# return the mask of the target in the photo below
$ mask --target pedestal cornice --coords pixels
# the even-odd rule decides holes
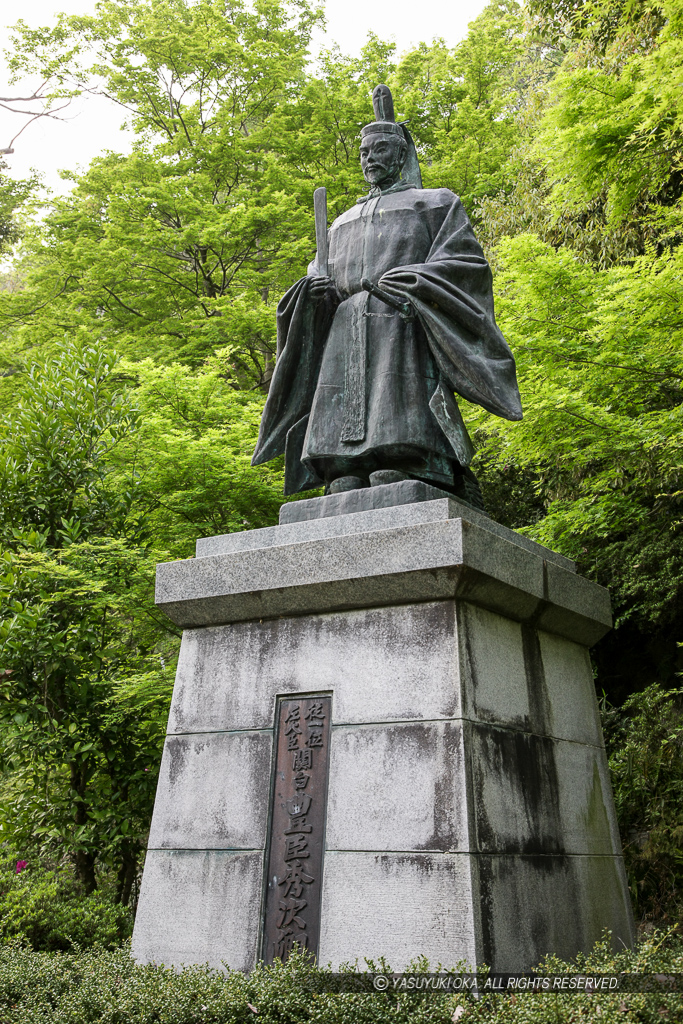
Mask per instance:
[[[452,599],[469,602],[591,647],[612,627],[609,592],[558,564],[556,555],[535,544],[533,551],[515,542],[516,534],[498,527],[496,532],[464,516],[334,535],[223,553],[158,565],[155,603],[180,627],[191,628],[228,624],[233,622],[437,600]],[[352,519],[372,513],[358,513],[341,519]]]

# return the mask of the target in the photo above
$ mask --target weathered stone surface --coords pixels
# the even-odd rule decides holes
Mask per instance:
[[[479,720],[524,728],[529,719],[529,700],[522,639],[522,627],[520,623],[477,606],[464,603],[458,605],[458,636],[460,648],[460,661],[463,686],[464,716]]]
[[[500,970],[531,969],[547,950],[569,955],[597,940],[606,924],[628,944],[632,933],[618,837],[586,644],[607,628],[610,607],[605,593],[558,565],[462,517],[362,530],[218,554],[160,568],[161,589],[195,625],[183,637],[134,942],[135,956],[171,963],[213,961],[249,970],[258,954],[275,714],[278,697],[323,694],[331,696],[330,760],[320,946],[321,962],[384,956],[397,968],[423,952],[435,962],[487,961]],[[385,514],[378,510],[338,518],[338,522]],[[255,607],[284,613],[248,617]],[[226,615],[234,621],[203,626]],[[321,520],[290,527],[315,528]]]
[[[244,623],[184,632],[168,726],[168,734],[237,729],[273,729],[276,694],[294,692],[333,691],[332,711],[334,724],[449,718],[459,718],[458,666],[454,630],[454,606],[448,601]]]
[[[401,494],[402,483],[366,489],[373,492],[388,492],[387,504],[368,506],[368,510],[344,513],[310,519],[298,517],[295,510],[312,502],[326,502],[332,498],[344,498],[343,494],[291,503],[283,506],[280,514],[281,526],[244,531],[198,539],[195,553],[198,558],[266,547],[278,546],[383,529],[395,528],[451,519],[462,518],[542,558],[570,571],[576,570],[572,561],[501,525],[484,514],[443,492],[436,492],[443,497],[432,497],[409,504],[394,501],[394,497]],[[422,485],[430,492],[436,489]]]
[[[588,639],[583,632],[585,621],[604,621],[605,613],[609,614],[610,602],[608,593],[604,588],[553,563],[546,562],[546,605],[541,609],[535,624],[538,628],[550,633],[559,633],[571,639],[577,639],[589,646],[597,641]],[[572,630],[572,620],[576,625]]]
[[[550,855],[560,853],[571,855],[611,856],[620,853],[620,843],[613,811],[609,779],[603,748],[553,739],[518,730],[467,724],[464,743],[470,753],[474,832],[470,849],[486,853]]]
[[[265,846],[271,769],[272,731],[245,731],[169,736],[164,748],[155,804],[155,811],[149,841],[150,848],[262,850]]]
[[[587,648],[558,636],[534,629],[477,606],[461,603],[458,607],[458,633],[463,684],[464,716],[479,721],[517,728],[557,738],[598,745],[603,744],[591,664]]]
[[[383,955],[394,970],[402,970],[420,951],[434,964],[454,965],[459,959],[473,965],[477,961],[473,906],[477,896],[472,894],[470,859],[463,854],[334,852],[328,849],[326,854],[319,961],[335,968],[346,962]]]
[[[473,859],[474,887],[480,895],[478,928],[480,959],[498,970],[521,972],[537,968],[543,951],[552,951],[562,958],[571,959],[577,950],[589,950],[605,928],[611,929],[614,949],[633,945],[633,926],[626,878],[621,857],[518,855],[514,856],[480,856]]]
[[[329,849],[383,851],[448,851],[469,849],[462,729],[457,723],[405,723],[341,728],[335,729],[330,774],[326,841]]]
[[[217,968],[224,964],[236,970],[250,971],[258,957],[258,946],[263,860],[262,853],[240,853],[221,851],[150,850],[147,855],[135,927],[132,952],[137,962],[175,965],[207,963]]]
[[[538,618],[543,628],[586,644],[594,643],[612,624],[607,591],[465,520],[455,519],[220,555],[159,565],[157,576],[157,604],[178,624],[187,628],[251,619],[458,597],[522,621]],[[553,577],[554,601],[551,617],[547,603],[550,569],[565,576]],[[559,587],[564,577],[570,580],[564,597]]]
[[[555,635],[539,631],[538,635],[548,708],[547,733],[552,736],[602,746],[602,735],[590,657],[587,648]]]

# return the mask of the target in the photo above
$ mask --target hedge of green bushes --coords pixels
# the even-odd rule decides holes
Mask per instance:
[[[248,976],[238,972],[223,973],[204,967],[193,967],[177,972],[161,967],[135,965],[126,946],[114,950],[94,949],[61,953],[34,952],[15,942],[0,949],[0,1024],[225,1024],[437,1024],[572,1024],[582,1021],[604,1024],[631,1024],[683,1020],[683,995],[650,994],[555,994],[521,993],[478,998],[460,995],[373,993],[327,994],[313,991],[319,971],[296,954],[283,966],[259,967]],[[653,933],[635,952],[612,953],[606,939],[590,953],[569,964],[550,957],[543,966],[552,972],[608,972],[633,971],[653,973],[683,973],[683,944],[673,931]],[[423,971],[428,967],[424,961],[416,965]]]

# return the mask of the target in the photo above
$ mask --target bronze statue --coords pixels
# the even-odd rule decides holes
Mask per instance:
[[[372,93],[376,120],[363,128],[360,155],[364,177],[372,188],[357,204],[334,221],[327,236],[324,190],[316,191],[317,255],[306,276],[291,287],[277,307],[277,361],[252,462],[256,466],[285,452],[285,494],[325,485],[326,494],[409,478],[430,482],[482,508],[480,490],[469,467],[474,451],[453,392],[508,420],[520,420],[522,415],[513,356],[494,320],[491,272],[459,198],[447,189],[423,189],[414,143],[405,125],[396,124],[390,90],[381,84]]]

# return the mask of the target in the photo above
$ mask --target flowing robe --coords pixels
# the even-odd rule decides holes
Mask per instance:
[[[334,221],[329,233],[329,272],[342,299],[337,306],[314,300],[309,293],[311,275],[294,283],[278,305],[278,355],[252,464],[259,464],[285,452],[285,493],[292,494],[343,474],[392,467],[448,487],[470,461],[473,450],[454,397],[454,392],[498,415],[516,421],[522,415],[513,356],[494,320],[491,272],[458,197],[447,189],[426,190],[399,185],[357,204]],[[408,319],[361,287],[363,277],[401,301],[409,301],[415,315]],[[319,273],[313,264],[308,275]]]

